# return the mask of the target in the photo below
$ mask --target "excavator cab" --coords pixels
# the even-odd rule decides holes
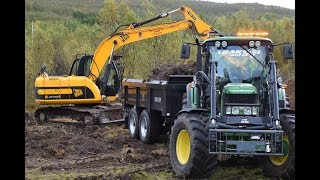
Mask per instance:
[[[123,70],[121,64],[115,61],[118,60],[123,56],[113,56],[113,61],[109,64],[106,65],[104,75],[103,77],[98,77],[95,84],[101,89],[101,94],[107,96],[114,96],[119,93],[120,88],[120,84]],[[84,76],[88,77],[90,73],[90,66],[92,62],[93,57],[92,55],[84,54],[84,55],[80,57],[76,56],[76,58],[73,63],[69,74],[71,76]]]

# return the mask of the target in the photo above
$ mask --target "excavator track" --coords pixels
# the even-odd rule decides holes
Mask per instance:
[[[76,106],[72,105],[60,106],[50,106],[38,108],[35,112],[34,118],[39,122],[51,121],[52,122],[75,123],[83,124],[88,125],[105,124],[119,122],[124,122],[124,113],[121,104],[117,103],[111,103],[105,105],[83,106]]]

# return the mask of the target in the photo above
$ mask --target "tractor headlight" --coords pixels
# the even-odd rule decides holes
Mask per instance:
[[[254,41],[249,41],[249,47],[252,47],[250,48],[254,47],[255,44]]]
[[[239,114],[239,107],[232,107],[232,114],[236,115]]]
[[[228,106],[226,108],[226,114],[231,114],[231,108],[232,107]]]
[[[226,48],[227,46],[227,42],[226,41],[222,41],[221,45],[222,45],[223,48]]]
[[[219,48],[221,44],[220,41],[216,41],[215,43],[215,47]]]
[[[247,115],[251,115],[251,107],[244,107],[244,114]]]
[[[257,48],[260,47],[261,43],[260,41],[256,41],[255,44],[255,45]]]
[[[253,106],[252,109],[252,115],[257,115],[257,109],[259,109],[255,106]]]

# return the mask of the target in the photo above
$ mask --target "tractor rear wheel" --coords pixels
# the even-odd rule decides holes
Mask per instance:
[[[270,156],[265,158],[264,167],[264,171],[267,175],[287,179],[294,179],[295,177],[295,116],[292,114],[281,114],[280,117],[280,125],[282,126],[284,133],[283,138],[284,156]]]
[[[170,155],[171,165],[176,174],[180,177],[187,178],[201,178],[209,176],[214,170],[218,164],[217,160],[217,156],[209,154],[209,148],[208,131],[209,119],[205,117],[200,114],[188,113],[181,113],[177,118],[174,123],[171,130],[169,147],[169,151]]]

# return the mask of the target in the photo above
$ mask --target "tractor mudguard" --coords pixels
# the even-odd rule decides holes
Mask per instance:
[[[179,114],[186,112],[205,112],[210,113],[210,110],[206,109],[196,108],[184,108],[178,112],[175,116],[175,120]]]

